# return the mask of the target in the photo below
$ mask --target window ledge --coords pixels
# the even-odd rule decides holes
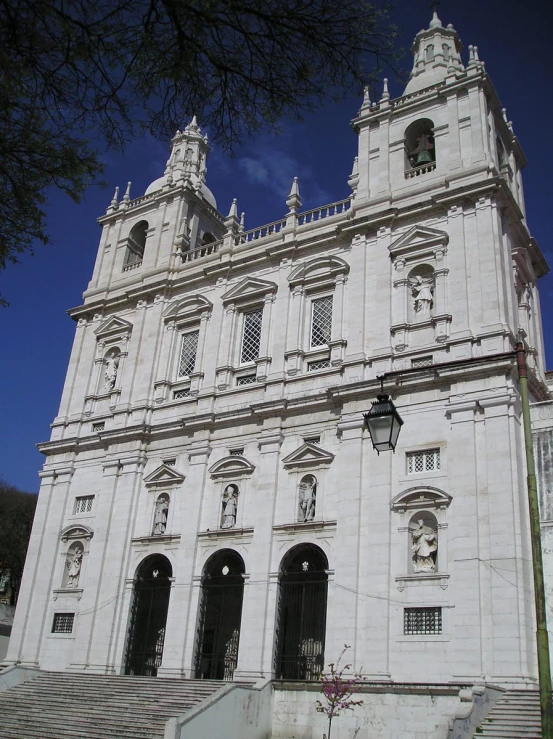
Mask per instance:
[[[336,520],[313,520],[315,521],[301,522],[297,522],[273,526],[273,531],[278,532],[289,532],[293,533],[298,532],[313,531],[336,528],[337,522]]]
[[[139,537],[135,537],[131,540],[133,544],[147,544],[156,542],[161,543],[165,543],[178,542],[182,536],[179,534],[157,534],[155,535],[151,535]]]
[[[408,575],[400,576],[395,578],[398,589],[401,593],[407,584],[417,583],[428,584],[439,584],[444,591],[448,586],[449,575],[447,574],[436,572],[431,573],[413,573]]]
[[[254,531],[254,527],[249,527],[245,528],[239,528],[217,529],[199,532],[197,536],[201,539],[225,539],[239,537],[244,537],[252,535]]]

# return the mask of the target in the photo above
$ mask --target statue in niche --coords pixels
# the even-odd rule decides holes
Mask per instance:
[[[411,283],[412,287],[412,294],[414,298],[414,311],[416,315],[429,315],[433,306],[433,280],[429,277],[425,279],[419,275],[415,277]]]
[[[317,483],[315,477],[311,475],[302,478],[299,487],[299,507],[298,520],[301,522],[306,522],[311,521],[315,518],[316,498],[316,489]]]
[[[115,386],[120,359],[119,353],[112,353],[107,355],[105,359],[104,384],[104,389],[107,391],[111,391]]]
[[[75,588],[78,586],[83,556],[83,550],[81,546],[76,546],[73,552],[68,553],[66,562],[67,574],[67,588]]]
[[[236,523],[238,492],[238,486],[232,484],[227,485],[223,493],[222,504],[222,517],[221,528],[224,529],[233,528]]]
[[[417,520],[417,527],[412,532],[412,547],[413,569],[413,573],[436,572],[436,557],[438,546],[437,532],[425,524],[423,519]]]
[[[156,502],[153,525],[153,535],[161,535],[165,533],[167,525],[169,504],[169,499],[167,495],[160,495]]]

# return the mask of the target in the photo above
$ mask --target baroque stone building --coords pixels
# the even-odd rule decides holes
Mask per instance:
[[[208,143],[195,120],[174,136],[165,172],[137,199],[115,196],[105,215],[95,268],[82,305],[70,312],[78,325],[59,412],[41,449],[46,456],[36,518],[7,662],[47,669],[254,681],[266,678],[312,680],[349,644],[348,661],[361,668],[367,681],[532,685],[536,678],[530,549],[521,422],[513,349],[519,326],[526,332],[533,399],[547,401],[537,280],[548,269],[526,223],[521,177],[525,156],[474,46],[463,63],[459,35],[434,15],[429,27],[415,36],[413,71],[403,95],[392,101],[386,86],[379,102],[371,102],[367,91],[353,126],[360,144],[349,181],[351,197],[316,210],[302,211],[298,181],[292,183],[285,217],[261,228],[245,231],[235,203],[224,218],[205,180]],[[374,452],[363,418],[382,385],[392,396],[404,422],[395,454]]]

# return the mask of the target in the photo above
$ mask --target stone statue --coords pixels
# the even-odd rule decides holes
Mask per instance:
[[[153,527],[153,535],[160,535],[165,533],[166,529],[168,516],[169,500],[167,496],[163,495],[157,499],[155,509]]]
[[[426,572],[436,572],[436,554],[438,547],[437,532],[425,525],[423,519],[419,519],[417,528],[413,530],[412,535],[413,572],[417,573]]]
[[[79,546],[74,549],[73,554],[68,556],[66,563],[67,571],[67,588],[76,588],[78,585],[83,555],[83,549]]]
[[[299,488],[299,507],[298,520],[301,522],[305,522],[313,520],[315,516],[316,498],[316,479],[312,476],[307,476],[301,480]]]
[[[433,304],[433,284],[431,279],[423,280],[422,276],[416,276],[414,282],[412,285],[412,293],[414,297],[414,306],[415,314],[420,315],[429,315]]]
[[[106,357],[105,362],[106,367],[104,374],[104,389],[108,391],[112,390],[115,386],[120,358],[119,354],[111,354]]]
[[[223,495],[223,511],[221,528],[226,529],[235,527],[236,522],[238,491],[237,485],[231,484],[225,488]]]

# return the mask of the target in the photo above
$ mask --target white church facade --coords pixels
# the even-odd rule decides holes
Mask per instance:
[[[6,663],[52,670],[230,680],[316,680],[348,643],[348,660],[370,681],[397,683],[536,685],[531,561],[520,406],[513,349],[519,327],[525,330],[532,399],[548,401],[537,280],[548,268],[526,224],[521,176],[525,156],[474,47],[463,64],[460,39],[435,16],[414,41],[414,68],[403,95],[392,101],[386,87],[377,103],[366,94],[353,126],[360,144],[350,179],[351,197],[304,213],[297,180],[292,183],[285,217],[261,228],[246,231],[235,202],[223,217],[205,180],[208,144],[195,120],[174,137],[166,169],[141,198],[115,197],[105,215],[94,272],[81,306],[72,310],[76,334],[59,411],[49,441],[39,447],[46,456],[34,528]],[[382,387],[392,398],[404,422],[395,453],[375,453],[363,417]]]

